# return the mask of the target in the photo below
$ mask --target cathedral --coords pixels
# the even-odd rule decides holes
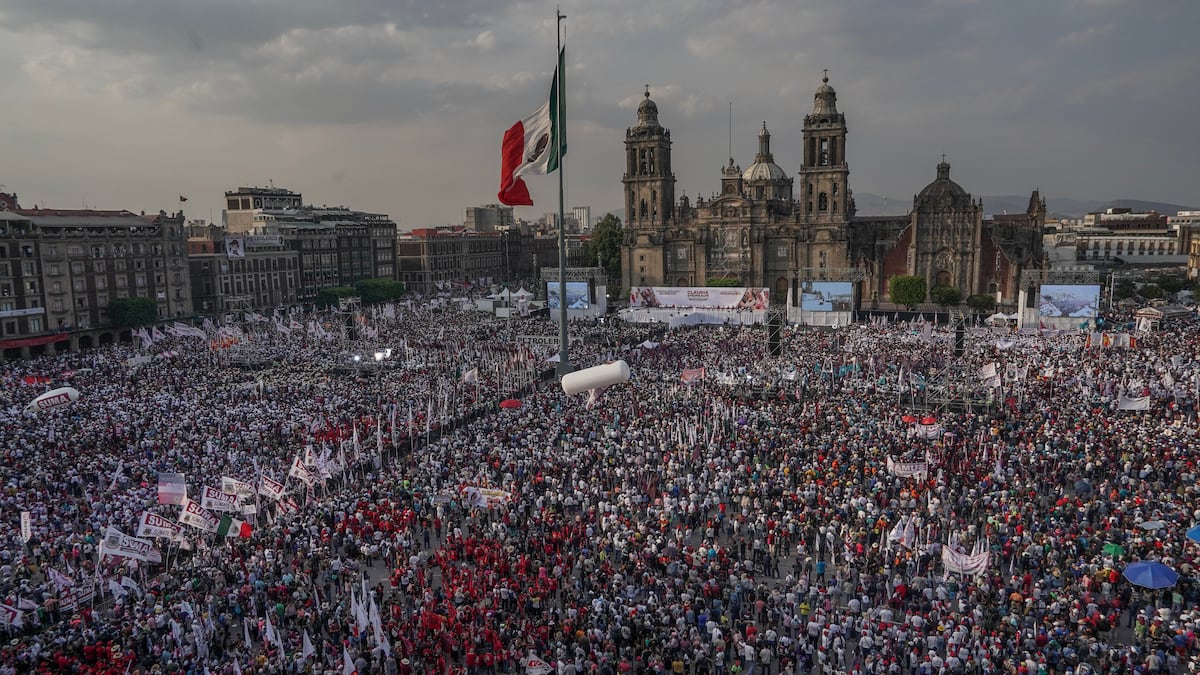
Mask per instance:
[[[736,280],[737,285],[770,287],[773,302],[785,302],[789,292],[798,299],[797,285],[814,280],[855,282],[857,307],[866,310],[888,300],[888,280],[895,275],[919,275],[927,279],[927,288],[947,284],[967,295],[991,293],[1003,308],[1015,305],[1022,270],[1043,267],[1042,232],[1046,212],[1044,200],[1034,190],[1026,213],[984,218],[982,204],[950,178],[950,166],[943,160],[936,168],[936,178],[914,197],[913,208],[906,216],[858,216],[848,178],[846,115],[838,111],[836,92],[825,77],[815,93],[812,112],[804,117],[801,167],[795,178],[774,162],[770,135],[765,123],[758,135],[758,148],[752,164],[744,170],[731,159],[721,170],[719,192],[706,200],[698,196],[694,204],[684,194],[676,198],[671,158],[671,131],[660,124],[658,109],[648,89],[637,110],[637,123],[626,131],[626,164],[623,182],[626,220],[622,257],[622,285],[626,292],[633,286],[704,286],[712,279]]]

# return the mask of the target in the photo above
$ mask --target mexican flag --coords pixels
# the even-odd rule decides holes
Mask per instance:
[[[566,153],[564,83],[560,78],[565,69],[564,50],[560,50],[559,59],[554,75],[548,100],[532,114],[512,126],[504,135],[502,145],[502,158],[501,181],[498,199],[502,204],[533,206],[526,184],[520,177],[524,174],[546,174],[559,169],[561,158]]]
[[[220,521],[216,534],[222,537],[233,537],[250,538],[254,527],[250,524],[228,516],[223,516]]]

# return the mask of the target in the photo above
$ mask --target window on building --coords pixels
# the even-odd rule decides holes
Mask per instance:
[[[819,196],[818,205],[818,211],[824,212],[828,210],[828,196],[826,192],[821,192]]]

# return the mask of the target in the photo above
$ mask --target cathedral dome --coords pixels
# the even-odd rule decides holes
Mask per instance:
[[[779,180],[787,177],[786,172],[780,167],[772,162],[768,162],[760,163],[756,162],[748,167],[743,173],[743,180],[748,181]]]
[[[970,206],[970,195],[961,186],[949,178],[950,165],[943,160],[937,167],[937,178],[923,189],[917,197],[917,205],[936,205],[943,202],[955,207]]]
[[[744,181],[772,181],[786,179],[788,174],[773,161],[773,156],[769,149],[770,135],[764,123],[758,137],[759,141],[759,149],[754,162],[743,172],[742,177]]]
[[[656,103],[651,99],[648,87],[644,94],[644,98],[640,103],[637,110],[638,121],[634,128],[637,129],[646,129],[661,128],[658,118],[658,111]]]
[[[836,100],[836,92],[828,83],[827,75],[822,79],[822,83],[817,89],[814,96],[814,102],[813,115],[837,115]]]

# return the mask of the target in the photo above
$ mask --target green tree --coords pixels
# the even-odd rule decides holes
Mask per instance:
[[[889,281],[889,295],[892,302],[911,310],[925,301],[927,288],[925,278],[920,276],[898,275],[892,277]]]
[[[1137,286],[1131,279],[1123,278],[1116,282],[1114,290],[1114,295],[1119,299],[1127,299],[1132,297],[1137,291]]]
[[[402,282],[384,278],[362,279],[357,283],[354,290],[364,305],[373,305],[396,299],[402,296],[406,289]]]
[[[1156,284],[1145,284],[1138,289],[1138,294],[1147,299],[1161,299],[1164,295],[1164,290]]]
[[[939,306],[944,308],[961,303],[963,299],[962,292],[956,288],[948,285],[935,285],[930,291],[930,297],[933,302]]]
[[[143,297],[135,297],[133,298],[117,298],[111,299],[105,309],[106,318],[117,328],[133,328],[148,325],[157,320],[157,305],[153,300]]]
[[[584,249],[585,264],[604,268],[609,279],[615,281],[622,278],[621,259],[621,247],[624,237],[623,227],[620,219],[612,213],[608,213],[593,227],[590,238],[587,242]]]
[[[974,312],[982,314],[990,314],[995,309],[996,305],[995,299],[992,295],[986,294],[974,294],[966,298],[966,303]]]
[[[1157,277],[1155,281],[1156,285],[1168,294],[1175,294],[1189,287],[1187,280],[1177,275],[1172,275],[1164,274]]]
[[[705,280],[705,285],[708,287],[739,287],[742,285],[741,280],[735,277],[711,277]]]
[[[348,297],[353,297],[358,293],[353,287],[330,287],[320,290],[316,298],[315,303],[318,308],[324,308],[338,305],[341,298]]]

